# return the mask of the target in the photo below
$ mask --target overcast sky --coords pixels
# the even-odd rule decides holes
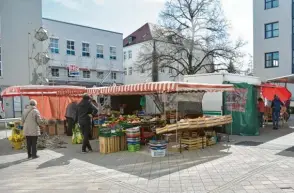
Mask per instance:
[[[43,0],[43,17],[90,26],[108,30],[120,32],[124,34],[124,37],[128,35],[140,27],[147,22],[157,23],[158,19],[158,15],[164,6],[164,0]],[[223,8],[228,20],[231,22],[231,28],[230,32],[233,39],[241,38],[248,42],[247,46],[244,48],[246,52],[252,54],[253,29],[252,18],[252,0],[222,0]]]

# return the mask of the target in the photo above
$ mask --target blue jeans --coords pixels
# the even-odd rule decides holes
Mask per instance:
[[[278,128],[279,127],[279,123],[280,111],[273,111],[273,117],[272,115],[273,119],[273,126],[274,128]]]
[[[258,115],[259,121],[259,126],[262,127],[264,122],[264,112],[259,112],[259,117]]]

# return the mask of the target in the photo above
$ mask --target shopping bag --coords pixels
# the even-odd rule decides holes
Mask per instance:
[[[72,144],[81,144],[83,140],[83,136],[81,132],[80,128],[78,124],[77,123],[73,129],[72,142]]]

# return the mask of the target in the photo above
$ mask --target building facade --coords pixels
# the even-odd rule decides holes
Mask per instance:
[[[94,86],[111,85],[114,83],[119,84],[123,84],[123,44],[122,46],[123,37],[122,33],[113,32],[90,27],[73,24],[49,19],[43,18],[43,27],[48,30],[49,38],[47,42],[45,42],[43,47],[48,51],[50,59],[47,70],[48,79],[51,84],[66,84],[79,85],[91,87]]]
[[[254,64],[254,75],[260,77],[264,81],[271,78],[284,76],[289,75],[294,73],[294,63],[293,56],[294,49],[293,44],[294,12],[293,8],[294,4],[294,0],[253,0],[253,23],[254,46],[253,50]],[[294,91],[293,87],[290,87],[292,92]]]
[[[141,68],[138,62],[141,54],[144,52],[147,52],[143,54],[151,54],[153,50],[151,49],[154,41],[152,33],[153,33],[154,24],[146,23],[141,27],[131,34],[124,38],[123,43],[123,61],[125,76],[125,84],[130,84],[148,82],[152,81],[151,69],[151,65],[145,68]],[[158,75],[158,81],[173,81],[179,79],[172,76],[174,75],[172,70],[167,68],[159,68]],[[156,42],[157,49],[160,49],[160,42]]]
[[[19,85],[27,85],[33,83],[37,55],[41,53],[47,54],[50,59],[48,63],[36,73],[44,79],[43,84],[49,84],[54,85],[67,84],[91,87],[98,86],[117,84],[123,84],[124,77],[123,70],[123,37],[122,33],[113,32],[96,28],[42,18],[42,0],[0,0],[0,87],[2,90],[8,86]],[[4,105],[6,117],[19,117],[26,102],[16,97],[14,98],[5,98]],[[35,37],[36,32],[42,27],[47,30],[48,38],[44,41],[38,41]]]

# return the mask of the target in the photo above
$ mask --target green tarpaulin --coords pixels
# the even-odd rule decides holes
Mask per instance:
[[[233,119],[233,123],[226,126],[226,132],[229,134],[237,135],[250,136],[254,136],[259,135],[258,113],[257,108],[257,96],[258,92],[256,86],[245,83],[231,83],[235,86],[235,90],[231,92],[224,92],[224,113],[227,115],[232,114]],[[225,83],[231,84],[229,81]]]

